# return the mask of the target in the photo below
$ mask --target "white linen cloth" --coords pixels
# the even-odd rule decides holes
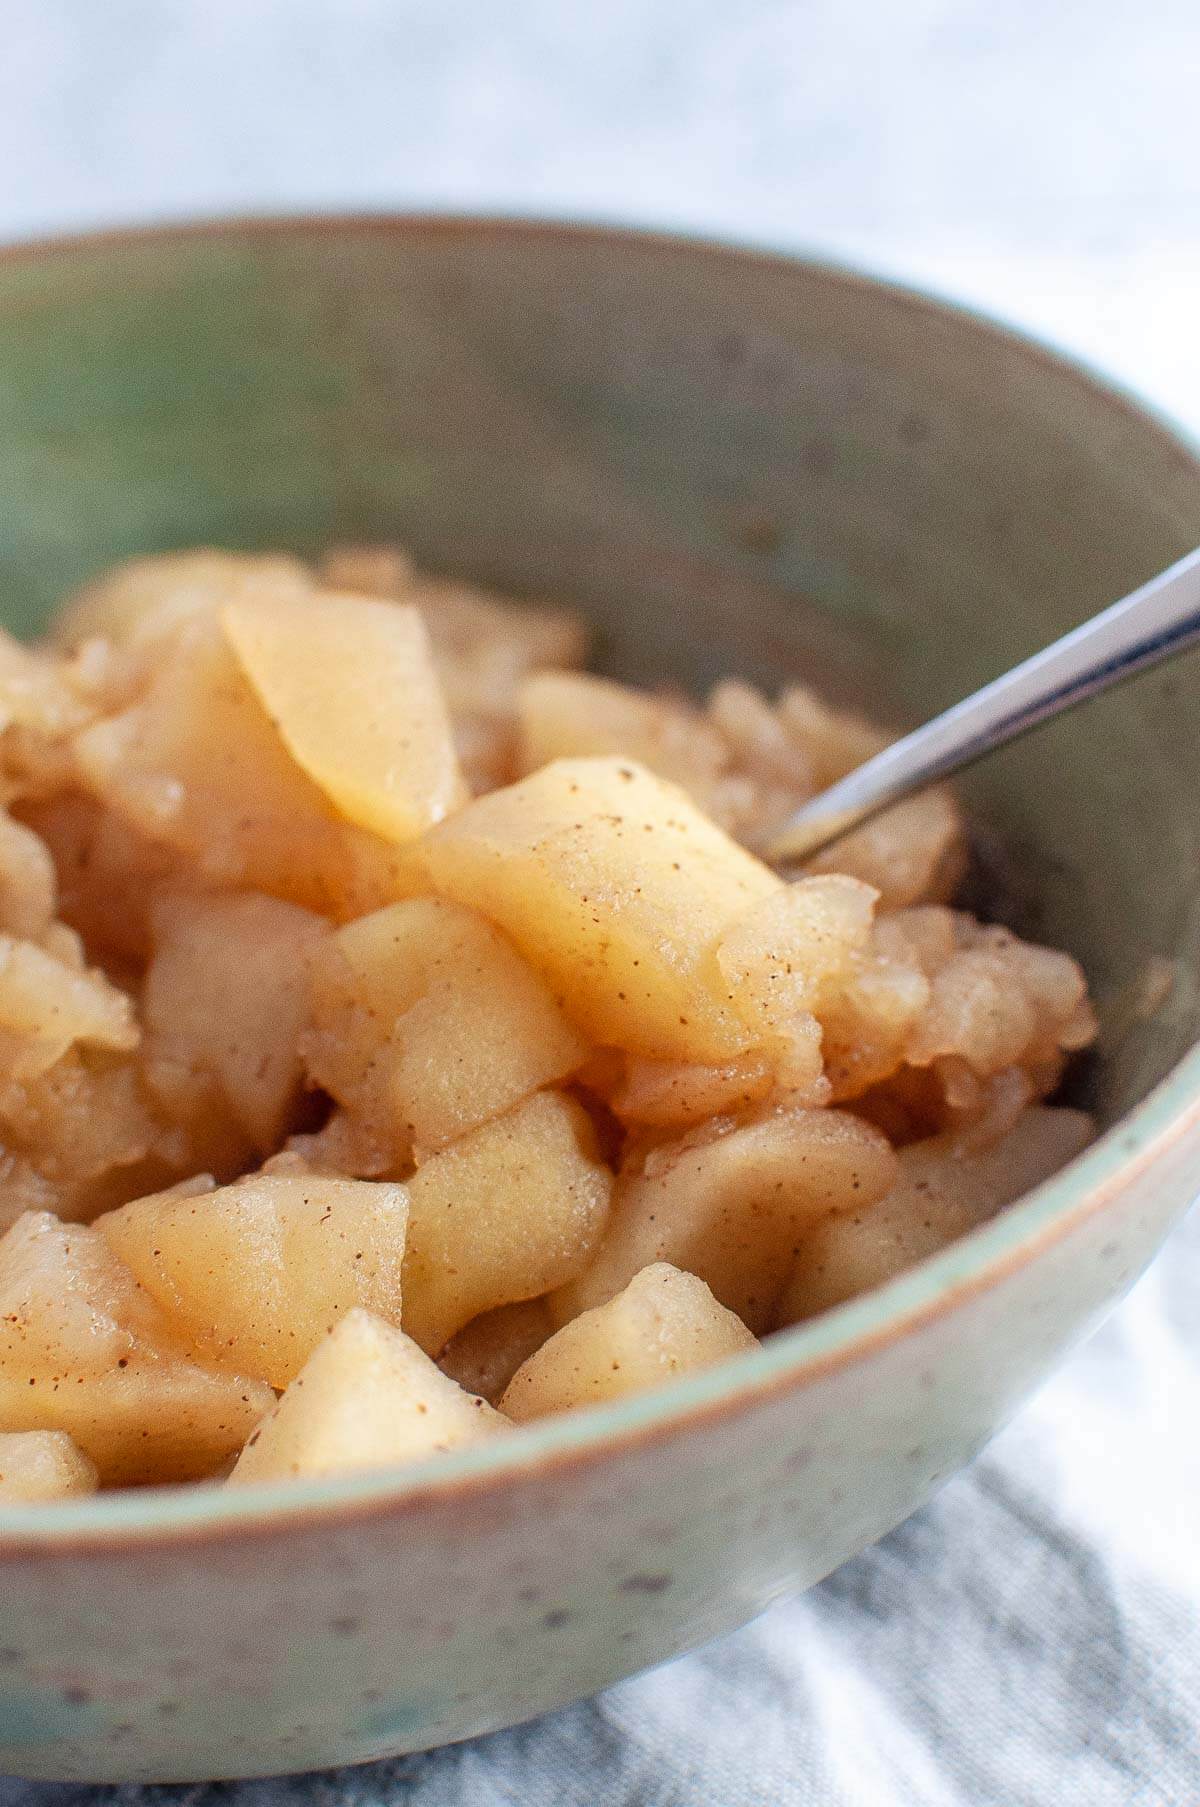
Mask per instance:
[[[604,7],[535,0],[5,0],[0,23],[0,237],[166,215],[340,206],[451,206],[637,220],[825,250],[967,297],[1094,357],[1200,426],[1200,168],[1194,124],[1200,24],[1194,0],[1006,0],[608,0]],[[447,1751],[308,1778],[180,1790],[94,1789],[0,1780],[0,1807],[467,1807],[1200,1807],[1200,1220],[1183,1227],[1128,1301],[977,1463],[897,1533],[813,1591],[705,1650],[529,1726]]]

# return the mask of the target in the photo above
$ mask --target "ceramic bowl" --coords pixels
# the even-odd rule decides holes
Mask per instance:
[[[400,537],[430,566],[580,603],[595,618],[611,672],[698,684],[732,670],[773,686],[803,671],[840,698],[919,718],[1116,597],[1200,540],[1200,465],[1178,436],[1110,388],[1023,338],[919,296],[812,264],[645,235],[491,221],[379,219],[230,224],[20,248],[0,258],[0,589],[9,623],[29,628],[62,590],[123,553],[202,542],[314,548],[336,538]],[[1082,1159],[986,1227],[886,1288],[770,1341],[761,1351],[633,1402],[559,1419],[433,1468],[258,1491],[168,1490],[102,1498],[0,1524],[0,1771],[37,1777],[186,1779],[250,1775],[356,1761],[463,1738],[540,1713],[735,1626],[894,1527],[976,1451],[1147,1262],[1200,1178],[1200,1051],[1195,1047],[1200,936],[1200,698],[1196,664],[1178,664],[1094,705],[986,764],[966,785],[970,805],[1010,851],[1005,913],[1084,959],[1101,1002],[1104,1037],[1077,1084],[1107,1129]]]

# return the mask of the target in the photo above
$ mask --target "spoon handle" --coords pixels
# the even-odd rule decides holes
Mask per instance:
[[[1119,601],[872,758],[798,810],[774,838],[767,855],[779,864],[804,859],[888,806],[966,766],[1050,718],[1125,679],[1200,642],[1200,548]]]

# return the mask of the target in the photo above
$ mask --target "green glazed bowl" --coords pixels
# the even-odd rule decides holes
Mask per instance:
[[[625,233],[461,220],[373,219],[223,225],[20,248],[0,258],[0,601],[10,624],[32,628],[59,592],[124,553],[198,543],[315,548],[335,538],[400,537],[430,566],[580,603],[596,620],[610,671],[700,684],[731,669],[772,686],[801,671],[841,698],[919,718],[1113,599],[1200,541],[1200,464],[1176,435],[1107,387],[1020,337],[912,294],[803,262]],[[1007,914],[1084,959],[1102,1004],[1102,1046],[1078,1084],[1107,1131],[1079,1161],[1000,1218],[898,1281],[717,1369],[637,1400],[549,1422],[431,1469],[261,1490],[165,1489],[0,1519],[0,1772],[47,1778],[184,1779],[253,1775],[367,1759],[487,1732],[563,1703],[733,1627],[895,1526],[972,1455],[1134,1279],[1199,1184],[1200,690],[1188,662],[1146,677],[987,763],[968,784],[970,804],[1013,852]],[[1147,986],[1169,969],[1170,995],[1152,1014]]]

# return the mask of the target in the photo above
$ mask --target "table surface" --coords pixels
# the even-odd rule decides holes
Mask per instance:
[[[1200,159],[1195,126],[1200,20],[1194,0],[1009,0],[743,0],[609,0],[601,9],[540,0],[143,0],[5,0],[0,68],[0,239],[120,221],[314,207],[446,207],[635,221],[818,251],[965,298],[1091,359],[1200,432]],[[445,1753],[331,1777],[233,1791],[241,1802],[577,1803],[804,1807],[1195,1807],[1200,1791],[1195,1679],[1200,1669],[1200,1454],[1194,1432],[1200,1398],[1200,1225],[1185,1226],[1121,1310],[976,1465],[900,1531],[809,1595],[703,1652],[526,1729]],[[0,1807],[68,1807],[82,1791],[0,1781]]]

